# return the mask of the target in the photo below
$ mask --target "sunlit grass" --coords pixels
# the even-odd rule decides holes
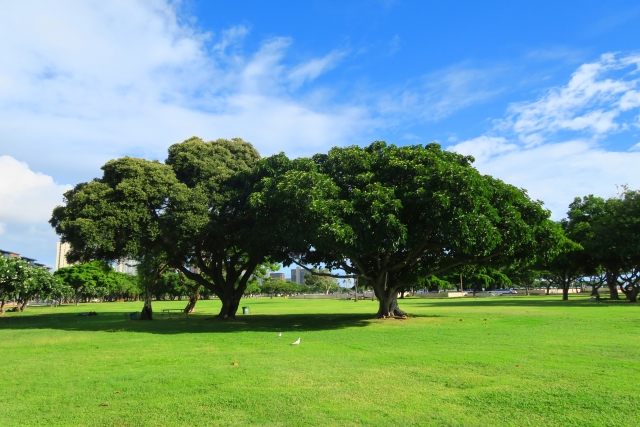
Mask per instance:
[[[640,308],[636,303],[592,303],[582,296],[563,304],[558,297],[517,297],[435,300],[407,299],[400,306],[414,316],[407,320],[372,320],[378,304],[370,301],[301,300],[274,298],[243,300],[241,305],[250,305],[252,314],[232,323],[210,320],[219,307],[217,301],[198,301],[197,314],[181,320],[125,321],[122,313],[139,310],[140,303],[110,303],[52,308],[30,307],[23,313],[9,313],[0,319],[0,364],[3,373],[0,397],[0,426],[38,426],[123,425],[127,426],[296,425],[476,425],[639,426],[640,406],[636,403],[640,374],[637,363],[640,355]],[[154,309],[179,308],[187,302],[154,302]],[[77,312],[97,310],[97,317],[80,317]],[[300,336],[301,346],[288,345]]]

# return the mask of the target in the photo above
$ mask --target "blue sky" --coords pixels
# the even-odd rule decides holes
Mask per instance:
[[[630,1],[537,2],[330,1],[198,1],[134,0],[41,2],[26,0],[3,6],[0,25],[0,247],[53,264],[56,237],[47,223],[52,208],[61,202],[62,193],[72,185],[100,175],[99,166],[111,158],[127,155],[164,159],[167,146],[196,134],[202,138],[241,137],[253,143],[264,156],[282,151],[293,157],[311,155],[336,145],[365,144],[378,139],[401,145],[439,141],[445,148],[475,155],[477,168],[527,190],[551,209],[555,218],[561,218],[573,197],[592,193],[606,197],[613,196],[621,183],[640,188],[640,72],[640,5]]]

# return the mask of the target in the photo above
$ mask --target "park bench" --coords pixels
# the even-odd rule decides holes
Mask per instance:
[[[177,314],[177,317],[180,319],[183,314],[187,319],[188,317],[188,313],[185,313],[184,309],[163,309],[161,313],[160,314],[162,318],[166,318],[169,319],[173,318],[171,314]]]

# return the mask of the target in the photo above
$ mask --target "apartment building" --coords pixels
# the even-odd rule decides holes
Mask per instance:
[[[17,258],[21,259],[26,262],[29,266],[35,266],[43,268],[50,270],[50,268],[46,266],[46,265],[42,263],[38,263],[36,259],[31,258],[23,256],[14,252],[0,249],[0,255],[1,257],[10,258]]]

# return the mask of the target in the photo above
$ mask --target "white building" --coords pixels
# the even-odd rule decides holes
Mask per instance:
[[[113,267],[116,272],[125,273],[135,275],[137,274],[137,261],[130,259],[123,260],[119,260],[113,263]]]
[[[60,268],[67,267],[75,264],[67,262],[66,256],[70,249],[70,244],[67,242],[63,243],[61,242],[57,242],[56,247],[56,262],[54,267],[54,271]],[[116,272],[125,273],[135,275],[137,274],[137,261],[129,259],[119,260],[112,263],[112,266]]]
[[[60,268],[64,267],[68,267],[74,265],[67,262],[66,256],[70,248],[70,244],[67,242],[63,243],[58,241],[56,244],[56,259],[54,267],[54,271]]]

